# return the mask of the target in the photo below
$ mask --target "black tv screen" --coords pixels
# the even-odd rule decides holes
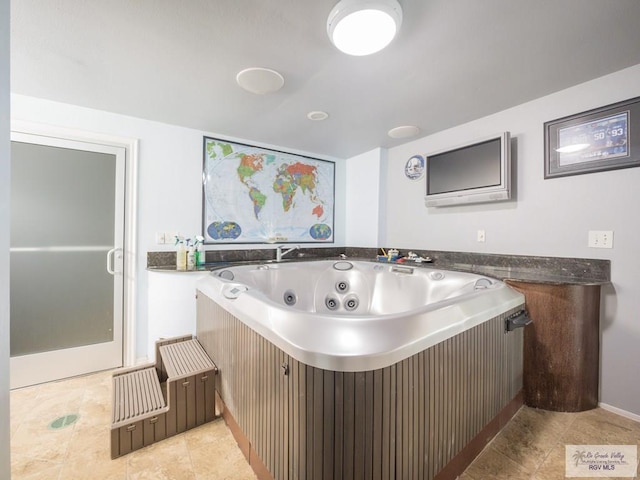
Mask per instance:
[[[492,202],[507,200],[511,198],[510,185],[510,165],[511,159],[510,134],[509,131],[483,138],[448,150],[438,151],[425,156],[426,182],[425,203],[427,207],[437,207],[462,204]]]
[[[496,138],[485,142],[453,150],[429,157],[427,176],[428,184],[427,190],[428,194],[434,194],[466,190],[483,187],[501,185],[501,138]]]

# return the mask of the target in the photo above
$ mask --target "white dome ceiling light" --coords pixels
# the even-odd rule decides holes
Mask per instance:
[[[329,115],[326,112],[322,111],[312,111],[307,114],[307,118],[310,120],[315,121],[321,121],[327,119]]]
[[[393,39],[400,28],[402,21],[402,10],[400,4],[395,0],[340,0],[330,12],[327,22],[327,33],[332,42],[339,50],[350,55],[361,56],[372,54],[385,48]]]
[[[412,126],[406,125],[408,126],[401,126],[393,128],[388,131],[388,136],[392,138],[397,139],[408,138],[416,136],[421,130],[416,126]]]
[[[284,77],[279,73],[270,69],[258,67],[254,67],[245,69],[239,72],[236,77],[236,81],[240,87],[254,94],[262,95],[276,92],[282,88],[284,84]]]

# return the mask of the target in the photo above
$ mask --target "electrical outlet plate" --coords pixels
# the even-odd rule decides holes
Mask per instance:
[[[588,247],[593,248],[605,248],[609,249],[613,248],[613,231],[588,231]]]
[[[480,242],[485,242],[485,231],[483,230],[478,230],[477,233],[477,241]]]
[[[155,235],[155,240],[156,244],[164,244],[166,243],[166,239],[165,232],[156,232]]]

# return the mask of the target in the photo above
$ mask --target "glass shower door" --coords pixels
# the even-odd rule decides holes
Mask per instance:
[[[11,388],[19,387],[115,367],[122,366],[123,275],[124,173],[125,150],[121,148],[39,136],[13,133],[12,137],[11,160],[10,337],[11,367]]]

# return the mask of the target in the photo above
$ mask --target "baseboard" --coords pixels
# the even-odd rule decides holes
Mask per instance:
[[[640,422],[640,415],[626,411],[622,409],[600,402],[598,406],[611,412],[638,422]]]

